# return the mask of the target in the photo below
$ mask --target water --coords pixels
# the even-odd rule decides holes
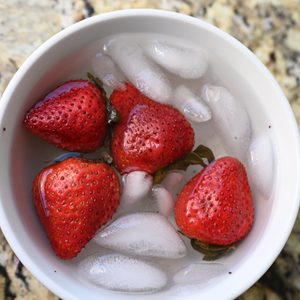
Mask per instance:
[[[175,105],[189,120],[195,132],[195,145],[204,144],[212,149],[216,158],[228,155],[239,157],[247,166],[252,190],[258,191],[265,199],[269,198],[272,188],[274,162],[271,135],[262,113],[256,108],[254,92],[246,89],[247,85],[236,87],[233,79],[227,78],[227,73],[233,72],[229,62],[223,62],[221,57],[215,57],[197,45],[172,37],[149,33],[137,33],[124,36],[111,36],[87,46],[84,57],[85,61],[68,78],[85,78],[85,73],[92,70],[103,80],[108,96],[114,88],[122,88],[124,81],[128,80],[149,97],[159,102]],[[79,266],[79,276],[108,289],[130,292],[154,292],[163,289],[177,289],[184,295],[185,289],[198,288],[228,274],[230,260],[222,259],[216,263],[205,263],[201,261],[202,255],[192,249],[188,239],[178,234],[172,211],[173,201],[186,182],[203,167],[198,166],[188,167],[187,172],[173,171],[164,179],[161,186],[152,187],[152,178],[143,172],[128,175],[123,178],[124,192],[121,204],[117,212],[107,227],[100,230],[97,236],[80,254],[73,263]],[[84,156],[90,158],[98,158],[109,149],[105,148]],[[256,116],[257,123],[252,125],[250,116]],[[262,172],[265,163],[272,172]],[[48,162],[54,159],[47,154],[44,159]],[[163,257],[156,257],[158,253],[168,253]],[[226,64],[226,68],[219,68],[219,64]],[[256,207],[260,208],[261,203],[256,203]],[[58,151],[55,156],[63,154]],[[100,245],[94,244],[97,239]],[[181,97],[185,97],[185,101],[181,101]],[[267,153],[262,150],[267,148]],[[256,178],[256,174],[262,175]]]

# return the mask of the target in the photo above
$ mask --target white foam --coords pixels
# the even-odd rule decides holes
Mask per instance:
[[[177,232],[163,215],[155,213],[136,213],[120,217],[98,233],[93,240],[101,246],[133,255],[137,255],[159,257],[163,257],[173,259],[179,258],[185,256],[186,252],[186,248],[184,243]]]
[[[95,284],[110,290],[129,292],[153,292],[161,289],[167,284],[167,278],[163,271],[153,265],[137,259],[118,254],[112,254],[100,256],[96,254],[83,259],[79,264],[78,271],[82,277],[87,279]]]
[[[182,45],[164,41],[160,40],[153,40],[145,46],[145,50],[146,54],[158,64],[165,68],[167,70],[183,78],[194,79],[199,78],[204,75],[208,67],[207,59],[203,51],[198,49],[197,50],[185,47],[182,47]]]

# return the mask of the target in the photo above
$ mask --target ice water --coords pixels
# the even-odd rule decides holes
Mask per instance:
[[[176,107],[190,122],[195,132],[195,145],[204,144],[212,149],[216,157],[230,155],[239,159],[247,169],[254,201],[267,201],[272,192],[274,162],[271,130],[269,124],[258,125],[251,122],[250,115],[258,114],[257,119],[263,121],[263,116],[251,106],[251,100],[256,96],[248,89],[235,88],[234,83],[229,80],[224,72],[218,72],[218,64],[223,63],[221,58],[206,50],[204,45],[199,45],[173,37],[150,33],[130,33],[120,35],[110,36],[86,46],[77,69],[65,79],[86,79],[86,72],[90,71],[101,79],[108,95],[115,89],[124,89],[124,81],[129,81],[148,97],[156,101]],[[120,206],[114,217],[70,264],[75,266],[79,278],[93,283],[101,288],[133,293],[151,293],[166,289],[180,289],[203,286],[230,274],[232,266],[225,258],[213,263],[202,262],[202,255],[192,249],[188,239],[178,233],[173,214],[173,207],[177,196],[184,184],[195,174],[202,169],[201,165],[188,168],[187,172],[173,171],[167,176],[160,186],[152,186],[152,177],[144,172],[134,172],[121,178],[123,185],[123,193]],[[104,155],[108,149],[102,148],[93,153],[87,154],[88,158],[97,158]],[[227,62],[227,73],[233,72],[230,66],[231,62]],[[58,160],[62,158],[57,150]]]

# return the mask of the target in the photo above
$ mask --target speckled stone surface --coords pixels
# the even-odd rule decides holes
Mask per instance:
[[[299,124],[300,124],[300,0],[294,0],[163,0],[159,1],[153,0],[63,0],[12,0],[8,1],[0,0],[0,97],[11,78],[21,64],[39,45],[61,29],[75,22],[87,17],[109,11],[128,8],[156,8],[176,11],[191,15],[206,20],[233,35],[251,49],[273,73],[283,89],[290,102]],[[300,300],[300,218],[298,218],[288,241],[281,254],[272,266],[262,278],[239,298],[245,300],[272,300],[283,299]],[[59,299],[39,283],[22,265],[12,252],[0,231],[0,300],[9,299]]]

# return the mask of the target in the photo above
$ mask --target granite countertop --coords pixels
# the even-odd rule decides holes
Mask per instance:
[[[14,0],[6,1],[2,0],[0,6],[0,96],[13,75],[28,56],[43,42],[60,30],[75,22],[93,15],[118,9],[133,8],[156,8],[176,11],[203,19],[230,33],[246,45],[254,52],[276,77],[290,102],[298,122],[300,125],[300,0],[160,0],[72,0]],[[263,277],[252,287],[238,299],[264,299],[269,300],[285,299],[300,300],[300,216],[298,218],[289,239],[280,255]],[[59,299],[42,286],[20,262],[14,254],[0,231],[0,300],[9,299]]]

